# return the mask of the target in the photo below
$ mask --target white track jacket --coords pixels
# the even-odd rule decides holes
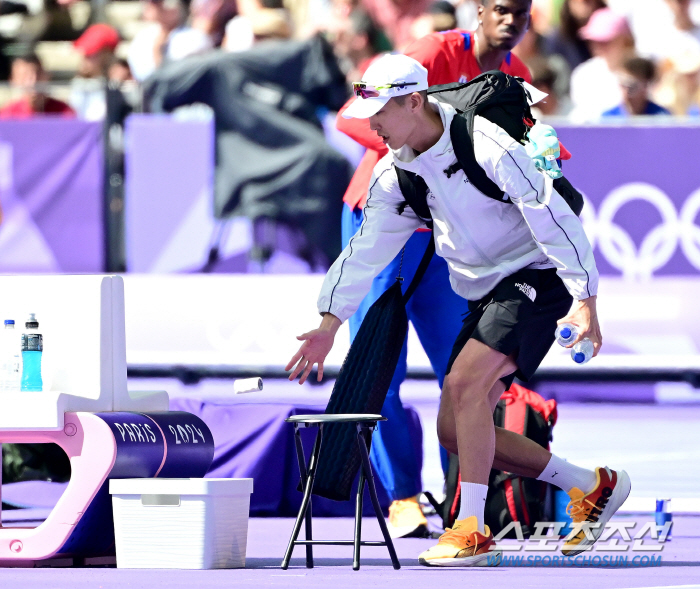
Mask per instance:
[[[408,146],[389,153],[374,168],[361,227],[327,273],[318,301],[319,313],[330,312],[344,322],[354,313],[369,290],[372,280],[396,256],[413,233],[422,223],[408,205],[401,215],[398,208],[405,200],[399,187],[395,166],[420,175],[429,187],[428,203],[433,219],[436,251],[448,264],[452,289],[467,300],[477,300],[485,296],[504,278],[523,268],[555,268],[574,299],[584,299],[597,293],[598,275],[591,247],[579,219],[552,185],[552,180],[537,169],[523,147],[498,126],[479,116],[475,117],[473,139],[476,158],[488,176],[515,204],[499,202],[486,196],[472,186],[461,168],[449,178],[443,171],[456,161],[448,129],[456,110],[431,98],[431,102],[437,105],[444,124],[444,131],[437,143],[419,156]]]

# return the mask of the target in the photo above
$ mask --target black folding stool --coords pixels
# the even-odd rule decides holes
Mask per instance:
[[[291,416],[285,420],[294,424],[295,432],[295,443],[303,491],[303,499],[281,567],[287,570],[295,545],[306,545],[306,568],[313,568],[313,545],[350,545],[354,546],[353,559],[353,570],[360,570],[360,546],[387,546],[394,569],[400,569],[400,565],[382,513],[377,496],[365,437],[371,434],[379,421],[387,421],[384,416],[373,414],[320,414]],[[358,444],[361,458],[361,464],[356,501],[354,540],[312,540],[312,519],[311,496],[323,439],[323,426],[327,423],[347,423],[356,422],[357,434],[356,439]],[[365,481],[369,489],[371,501],[385,541],[361,541],[361,531],[363,496]],[[317,433],[308,467],[306,466],[300,432],[300,427],[318,427]],[[305,520],[305,540],[297,540],[301,528],[302,520]]]

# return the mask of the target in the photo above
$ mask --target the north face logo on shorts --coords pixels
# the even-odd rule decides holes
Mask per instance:
[[[515,283],[515,286],[525,294],[530,300],[534,302],[536,297],[536,290],[531,286],[527,284],[523,283]]]

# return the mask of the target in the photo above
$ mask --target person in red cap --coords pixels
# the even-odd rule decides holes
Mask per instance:
[[[83,58],[79,70],[79,75],[84,78],[92,78],[107,77],[108,70],[114,59],[114,53],[120,41],[120,35],[116,30],[108,25],[100,23],[90,26],[74,43],[75,48],[82,54]]]
[[[120,35],[115,29],[105,24],[96,24],[89,27],[74,43],[75,48],[82,54],[82,60],[78,72],[78,76],[72,81],[71,98],[71,103],[81,119],[93,121],[103,120],[106,114],[105,84],[109,76],[109,69],[115,60],[115,51],[120,41]]]
[[[66,103],[48,96],[41,88],[42,83],[48,82],[48,76],[44,70],[40,60],[34,53],[13,59],[10,82],[11,86],[22,91],[22,97],[5,105],[0,111],[0,119],[23,119],[46,115],[69,117],[75,117],[75,111]]]

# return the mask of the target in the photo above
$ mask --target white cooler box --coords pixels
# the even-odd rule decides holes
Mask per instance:
[[[171,479],[110,479],[109,491],[112,496],[116,545],[117,568],[203,569],[240,568],[245,566],[250,497],[253,490],[253,479]]]

